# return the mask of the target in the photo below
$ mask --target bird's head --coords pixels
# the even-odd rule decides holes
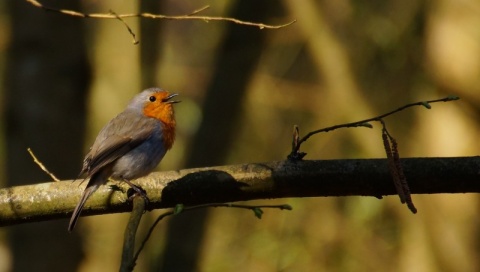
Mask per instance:
[[[140,110],[145,116],[157,119],[166,125],[171,125],[175,126],[175,120],[174,113],[173,104],[181,102],[173,99],[179,94],[172,94],[159,88],[151,88],[146,90],[145,90],[133,98],[128,107],[135,110]]]

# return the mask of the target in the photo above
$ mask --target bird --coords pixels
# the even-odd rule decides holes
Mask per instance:
[[[166,153],[173,145],[175,138],[176,123],[173,104],[181,102],[173,99],[179,94],[169,92],[159,88],[153,87],[145,90],[135,96],[129,103],[125,110],[108,122],[99,133],[84,160],[79,176],[86,175],[85,179],[90,178],[81,197],[73,212],[68,227],[69,233],[73,230],[87,199],[102,185],[106,183],[109,178],[126,182],[132,189],[146,197],[145,193],[129,181],[148,175],[160,162]]]

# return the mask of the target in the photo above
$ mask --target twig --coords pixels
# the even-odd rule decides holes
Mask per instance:
[[[188,16],[192,16],[201,12],[210,8],[210,5],[207,5],[203,7],[196,10],[195,10],[189,14],[188,15]]]
[[[291,152],[288,156],[288,159],[293,160],[300,160],[299,155],[299,151],[301,144],[314,135],[323,132],[327,132],[342,128],[360,127],[364,127],[373,128],[369,122],[376,121],[380,121],[381,119],[408,108],[415,106],[423,106],[429,109],[431,108],[430,104],[438,102],[447,102],[457,100],[460,98],[457,96],[449,96],[444,98],[440,99],[424,101],[413,103],[408,104],[401,107],[397,109],[381,115],[371,118],[349,123],[337,125],[317,130],[310,132],[303,137],[299,140],[297,142],[296,146],[293,147]]]
[[[124,237],[124,241],[122,253],[122,257],[120,270],[121,272],[128,271],[133,271],[136,261],[136,257],[134,260],[135,239],[138,227],[140,223],[143,213],[144,215],[146,203],[144,197],[138,194],[133,197],[133,207],[130,218],[125,231]]]
[[[54,174],[49,171],[48,170],[37,158],[34,154],[31,148],[27,148],[27,150],[33,159],[33,160],[41,169],[42,170],[48,175],[55,181],[60,181]]]
[[[260,218],[263,213],[262,208],[271,208],[283,210],[292,210],[291,206],[287,204],[277,205],[262,205],[258,206],[252,205],[245,205],[226,203],[212,203],[210,204],[206,204],[194,206],[186,207],[180,204],[170,211],[164,213],[160,215],[152,225],[149,230],[138,250],[133,259],[134,263],[138,258],[138,257],[152,233],[157,224],[164,218],[168,216],[179,214],[181,212],[194,210],[202,208],[213,207],[219,207],[236,208],[247,209],[252,210],[257,218]]]
[[[300,138],[299,131],[299,127],[296,125],[294,125],[292,141],[292,150],[294,150],[296,148],[299,143]],[[297,160],[301,160],[306,154],[305,152],[301,152],[297,151],[295,154]]]
[[[296,20],[294,20],[285,24],[277,25],[269,25],[261,23],[257,23],[239,20],[234,18],[213,16],[194,16],[202,11],[206,10],[208,6],[196,10],[189,14],[185,15],[172,16],[148,13],[142,13],[120,14],[117,15],[101,13],[83,13],[71,10],[61,9],[54,8],[45,6],[39,2],[35,0],[25,0],[33,5],[46,11],[54,12],[66,15],[77,17],[86,18],[107,19],[111,19],[128,18],[135,17],[155,19],[180,20],[199,20],[208,22],[211,21],[226,21],[231,22],[242,25],[253,26],[257,27],[260,29],[277,29],[281,28],[286,27],[296,22]]]
[[[128,31],[131,35],[133,38],[133,44],[135,45],[139,44],[139,42],[136,38],[136,36],[132,30],[129,26],[123,19],[119,17],[117,13],[116,13],[112,10],[108,11],[113,15],[117,17],[116,18],[124,24]]]

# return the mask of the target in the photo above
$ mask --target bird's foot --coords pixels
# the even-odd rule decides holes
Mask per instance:
[[[127,196],[129,200],[133,200],[133,198],[137,195],[142,196],[145,201],[146,206],[148,206],[149,202],[146,191],[142,188],[139,186],[133,184],[129,181],[127,180],[123,180],[128,184],[129,184],[131,188],[127,190]]]

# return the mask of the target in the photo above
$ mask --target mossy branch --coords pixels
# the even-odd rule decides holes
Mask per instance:
[[[380,198],[386,195],[395,195],[397,192],[392,182],[387,159],[356,159],[354,160],[284,161],[213,167],[164,172],[157,172],[136,181],[146,191],[150,201],[146,209],[171,208],[180,203],[190,206],[212,203],[224,203],[257,199],[267,199],[291,197],[346,196],[372,196]],[[65,218],[69,218],[86,184],[79,186],[79,182],[61,181],[0,189],[0,226]],[[409,179],[411,194],[455,193],[480,193],[480,157],[458,157],[456,158],[416,158],[400,159],[405,176]],[[128,201],[126,191],[129,185],[109,182],[106,186],[102,186],[88,201],[81,215],[94,215],[132,211],[132,203]]]

